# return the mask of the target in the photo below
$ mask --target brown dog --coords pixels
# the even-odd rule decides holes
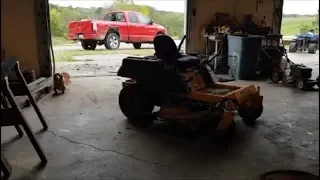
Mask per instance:
[[[59,90],[64,94],[65,89],[66,91],[66,86],[69,86],[71,83],[70,79],[70,75],[68,73],[64,72],[60,73],[56,73],[53,78],[54,82],[54,87],[53,87],[55,94],[57,94],[57,90]]]

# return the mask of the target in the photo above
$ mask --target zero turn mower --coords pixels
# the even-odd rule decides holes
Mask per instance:
[[[183,54],[179,53],[185,37],[182,40],[178,48],[171,37],[164,35],[155,36],[154,43],[155,52],[154,56],[142,57],[128,57],[123,59],[122,64],[118,72],[118,76],[132,79],[123,82],[123,88],[119,95],[119,104],[123,113],[128,119],[140,121],[147,123],[156,119],[174,122],[178,124],[183,124],[198,130],[203,127],[210,130],[210,134],[222,133],[226,132],[233,124],[233,113],[236,109],[246,124],[252,124],[260,117],[263,111],[263,96],[260,95],[260,88],[253,85],[242,87],[234,86],[216,82],[212,70],[208,64],[209,60],[207,59],[202,60],[198,54]],[[161,107],[159,111],[153,112],[155,106]]]

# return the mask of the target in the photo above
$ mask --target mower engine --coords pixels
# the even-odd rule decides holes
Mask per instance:
[[[290,76],[291,75],[293,79],[303,79],[303,80],[311,78],[312,74],[312,68],[306,67],[305,65],[299,64],[292,64],[290,67],[291,72]]]

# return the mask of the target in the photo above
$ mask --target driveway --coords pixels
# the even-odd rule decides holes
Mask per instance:
[[[56,63],[56,68],[57,72],[69,72],[71,76],[106,76],[104,75],[111,76],[116,75],[117,71],[121,65],[122,59],[130,55],[122,54],[124,55],[96,55],[76,56],[72,57],[77,61],[73,62]],[[291,60],[296,63],[302,63],[309,67],[313,68],[313,78],[316,78],[319,74],[319,55],[317,51],[317,54],[299,53],[289,53],[288,55]]]
[[[63,45],[55,46],[52,48],[56,51],[65,50],[75,50],[82,49],[80,42],[78,42],[78,43],[70,45]],[[132,48],[133,50],[133,46],[132,44],[122,43],[120,45],[120,49],[128,49]],[[153,44],[142,44],[142,48],[153,48]],[[294,38],[294,36],[284,36],[283,39],[286,40],[290,40]],[[181,40],[175,40],[175,42],[177,45],[178,46],[180,44]],[[102,45],[103,46],[97,46],[97,49],[104,49],[106,48]]]
[[[70,45],[65,45],[55,46],[53,47],[54,51],[69,50],[82,50],[83,48],[82,49],[81,45],[79,41],[78,43]],[[122,43],[120,45],[120,49],[133,49],[133,45],[132,44]],[[142,44],[142,48],[153,48],[153,44]],[[105,49],[105,46],[103,45],[99,46],[98,45],[96,49]],[[175,40],[175,42],[177,45],[178,46],[181,41],[182,40]]]

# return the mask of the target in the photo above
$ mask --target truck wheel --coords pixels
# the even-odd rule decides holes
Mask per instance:
[[[289,52],[297,52],[297,45],[294,41],[293,43],[290,43],[289,48]]]
[[[317,45],[315,43],[311,43],[310,45],[309,43],[308,49],[308,53],[310,53],[315,54],[317,50]]]
[[[81,41],[81,44],[84,50],[95,50],[97,45],[97,42],[93,40],[85,40]]]
[[[160,32],[158,32],[156,36],[160,35],[164,35],[164,33]]]
[[[134,48],[137,49],[141,49],[141,43],[133,43]]]
[[[148,96],[147,96],[143,93],[143,89],[141,88],[137,85],[129,85],[131,86],[126,86],[120,91],[119,98],[119,105],[121,110],[126,117],[131,120],[140,121],[145,121],[152,120],[152,112],[154,108],[154,104],[149,100]]]
[[[120,45],[120,40],[119,36],[115,33],[109,33],[106,38],[105,41],[105,47],[110,50],[114,50],[119,49]]]

